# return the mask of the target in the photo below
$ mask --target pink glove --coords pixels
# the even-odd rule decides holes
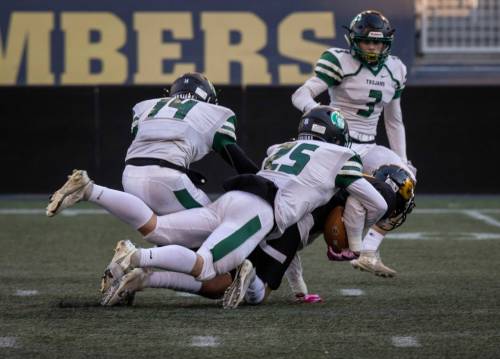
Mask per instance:
[[[334,261],[343,261],[342,254],[340,253],[335,252],[331,246],[328,246],[327,252],[327,256],[329,260]]]
[[[354,252],[347,248],[346,249],[342,249],[341,254],[345,261],[348,261],[359,258],[359,253]]]
[[[305,295],[301,293],[297,294],[296,295],[296,302],[299,303],[308,303],[306,304],[313,303],[318,303],[322,302],[322,299],[319,294],[307,294]]]
[[[332,247],[328,246],[327,253],[329,260],[334,261],[348,261],[359,258],[359,254],[356,253],[347,248],[342,250],[340,253],[336,253],[333,249]]]

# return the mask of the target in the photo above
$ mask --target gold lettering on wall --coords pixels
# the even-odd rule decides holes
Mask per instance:
[[[33,85],[50,85],[54,83],[54,76],[51,71],[50,67],[51,61],[51,53],[50,34],[54,26],[54,15],[50,12],[12,12],[10,20],[10,27],[6,34],[0,34],[0,84],[5,85],[15,85],[19,74],[24,52],[26,56],[26,84]]]
[[[168,59],[182,59],[181,45],[178,43],[164,43],[163,38],[163,32],[169,30],[173,38],[186,40],[193,39],[193,31],[192,16],[190,12],[140,12],[134,14],[134,28],[137,33],[137,45],[138,67],[137,72],[134,77],[134,83],[139,84],[163,84],[172,82],[183,73],[195,71],[195,65],[187,62],[181,62],[174,65],[172,73],[163,73],[163,60]]]
[[[231,83],[230,72],[230,64],[235,61],[241,65],[241,84],[271,84],[271,78],[266,57],[258,53],[267,45],[267,28],[265,23],[256,15],[250,12],[201,12],[201,26],[205,35],[205,54],[204,58],[205,68],[205,75],[213,82],[219,84],[227,84]],[[241,40],[237,43],[232,45],[230,37],[231,32],[237,32]]]
[[[64,47],[64,59],[65,69],[61,78],[61,84],[120,84],[126,82],[128,71],[128,62],[126,56],[119,51],[124,45],[126,41],[126,28],[124,23],[118,16],[108,12],[62,12],[61,17],[61,26],[65,36]],[[101,64],[100,72],[96,73],[91,72],[91,60],[99,60]],[[91,42],[91,31],[99,33],[99,41]]]
[[[327,47],[323,44],[310,41],[303,39],[303,32],[306,30],[312,30],[317,37],[331,39],[335,38],[334,14],[331,12],[298,12],[289,15],[279,23],[278,34],[278,49],[280,54],[295,60],[310,64],[314,64]],[[300,84],[312,76],[312,72],[305,74],[301,73],[299,65],[293,64],[283,64],[278,67],[279,79],[279,83],[287,85]]]

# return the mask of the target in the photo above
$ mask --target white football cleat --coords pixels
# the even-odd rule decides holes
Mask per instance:
[[[130,298],[133,298],[135,293],[145,288],[147,283],[145,283],[152,272],[150,270],[142,268],[136,268],[123,276],[120,280],[115,280],[103,297],[101,301],[101,305],[106,306],[113,306],[119,304],[130,302]]]
[[[50,198],[46,210],[46,215],[49,217],[53,217],[64,209],[72,206],[83,199],[87,190],[93,183],[88,176],[86,171],[82,170],[77,170],[75,169],[63,186],[54,193]]]
[[[132,269],[130,261],[132,256],[137,250],[135,246],[131,241],[127,239],[118,241],[114,250],[115,253],[112,259],[106,268],[102,277],[101,278],[101,286],[100,291],[104,294],[110,287],[114,282],[119,280],[128,272]]]
[[[362,271],[366,271],[382,277],[394,277],[397,273],[396,271],[384,265],[382,261],[378,252],[372,251],[362,251],[359,258],[350,261],[353,268],[358,269]]]
[[[234,309],[238,307],[238,306],[244,298],[246,292],[250,284],[255,277],[256,273],[255,269],[250,261],[246,259],[241,265],[237,267],[237,271],[234,279],[232,283],[226,290],[223,297],[222,304],[224,309]]]

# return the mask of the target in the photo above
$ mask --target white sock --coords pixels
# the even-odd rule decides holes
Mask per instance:
[[[348,236],[348,241],[349,249],[354,252],[360,252],[360,251],[362,247],[362,240],[361,235],[355,235],[351,236]]]
[[[363,240],[362,245],[362,251],[377,251],[384,237],[384,235],[370,228],[367,233]]]
[[[250,284],[246,292],[245,297],[245,301],[250,304],[257,304],[261,303],[264,299],[265,295],[265,286],[262,280],[256,275],[253,280]]]
[[[148,283],[148,287],[153,288],[163,288],[192,293],[199,293],[202,286],[202,282],[198,281],[192,276],[182,273],[173,272],[165,271],[160,272],[154,272],[149,276]]]
[[[151,219],[153,212],[141,199],[131,194],[115,190],[94,184],[91,192],[87,201],[97,204],[121,220],[137,229],[143,226]]]
[[[195,252],[187,248],[177,245],[168,245],[168,246],[145,249],[140,249],[140,267],[152,267],[161,268],[170,271],[179,272],[188,274],[192,271],[195,264],[197,256]]]

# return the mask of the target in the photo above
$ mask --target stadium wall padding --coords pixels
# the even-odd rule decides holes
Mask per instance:
[[[2,162],[1,193],[49,193],[63,183],[67,174],[74,168],[87,169],[90,175],[99,184],[121,189],[121,176],[125,154],[132,137],[130,131],[132,106],[140,100],[162,96],[163,86],[105,86],[101,87],[0,87],[0,97],[2,105],[0,126]],[[404,118],[407,132],[408,156],[418,169],[417,191],[421,193],[462,193],[479,194],[500,193],[498,162],[499,117],[494,105],[500,87],[414,87],[408,86],[402,98]],[[285,141],[294,136],[300,115],[290,102],[290,97],[296,87],[250,87],[229,86],[220,88],[220,103],[233,109],[238,118],[237,134],[240,144],[254,161],[261,162],[269,145]],[[204,188],[209,193],[222,192],[222,180],[236,173],[214,153],[192,167],[202,171],[210,181]],[[383,122],[379,122],[379,144],[387,144]],[[328,98],[322,97],[324,104]]]

